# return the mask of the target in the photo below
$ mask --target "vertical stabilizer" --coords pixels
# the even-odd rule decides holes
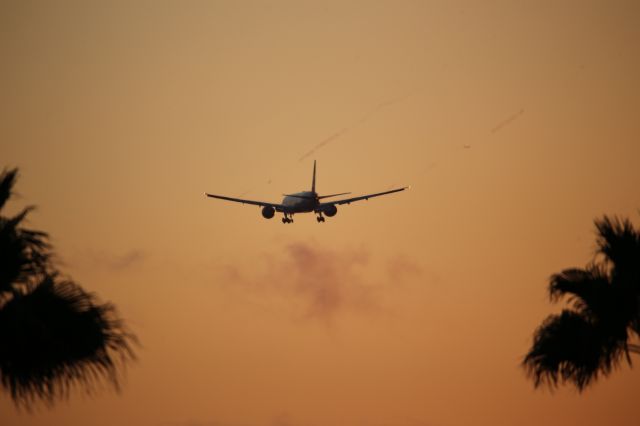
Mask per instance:
[[[316,160],[314,160],[313,174],[312,183],[311,191],[315,193],[315,189],[316,175]]]

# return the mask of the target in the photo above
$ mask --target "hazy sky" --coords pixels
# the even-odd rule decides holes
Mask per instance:
[[[625,425],[637,425],[640,370],[625,366],[581,395],[566,387],[554,392],[535,390],[519,365],[530,344],[532,332],[546,316],[562,308],[549,304],[545,291],[548,276],[566,267],[585,265],[595,249],[593,219],[606,213],[627,216],[639,224],[640,183],[640,3],[636,1],[526,1],[146,2],[6,2],[0,2],[0,166],[20,167],[19,198],[10,207],[38,204],[30,225],[50,232],[66,271],[86,288],[115,303],[143,344],[120,395],[107,391],[92,399],[77,392],[68,401],[32,414],[17,412],[5,392],[0,395],[0,421],[3,425],[290,426]],[[381,191],[397,185],[413,185],[410,191],[338,208],[338,215],[319,225],[312,215],[298,215],[293,226],[263,219],[258,208],[204,198],[203,191],[279,202],[283,193],[309,189],[313,159],[318,161],[317,189],[322,193]]]

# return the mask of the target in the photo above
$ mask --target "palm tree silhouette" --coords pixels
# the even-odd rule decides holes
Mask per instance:
[[[607,376],[624,361],[631,365],[630,353],[640,353],[640,346],[631,343],[631,339],[637,339],[640,334],[640,229],[636,230],[628,219],[622,220],[605,216],[595,221],[597,232],[597,249],[593,260],[583,269],[567,269],[550,277],[549,292],[552,301],[557,301],[566,296],[570,306],[559,314],[548,316],[534,333],[532,346],[523,362],[523,366],[537,387],[544,384],[555,388],[559,383],[572,383],[580,392],[595,381],[600,375]]]
[[[135,358],[132,345],[137,339],[126,328],[123,322],[118,316],[114,306],[108,303],[100,303],[96,296],[87,292],[70,279],[62,276],[54,264],[52,247],[45,232],[25,228],[21,225],[33,207],[28,207],[13,217],[0,216],[0,383],[10,394],[16,405],[29,408],[38,400],[48,404],[67,396],[72,387],[79,385],[89,392],[95,390],[97,384],[104,380],[118,388],[120,373],[125,364]],[[0,212],[12,195],[18,169],[0,172]]]

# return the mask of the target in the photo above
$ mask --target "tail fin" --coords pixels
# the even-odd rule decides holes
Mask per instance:
[[[312,181],[312,186],[311,191],[315,193],[315,189],[316,175],[316,160],[314,160],[313,176]]]

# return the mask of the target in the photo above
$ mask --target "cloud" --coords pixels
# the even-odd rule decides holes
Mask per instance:
[[[341,252],[321,249],[313,245],[299,242],[288,245],[285,251],[288,255],[284,262],[272,263],[270,272],[276,276],[287,274],[291,275],[290,289],[298,296],[306,301],[306,315],[310,317],[331,317],[341,310],[350,309],[367,309],[375,306],[373,286],[364,282],[359,269],[368,265],[369,254],[362,250],[346,250]]]
[[[126,269],[131,267],[142,262],[146,258],[146,254],[140,250],[135,249],[127,252],[121,255],[113,255],[109,258],[104,259],[106,264],[110,269],[119,270]]]
[[[276,252],[284,255],[265,254],[253,264],[256,268],[243,268],[233,264],[228,264],[217,269],[219,280],[227,289],[243,291],[249,297],[256,296],[259,304],[270,303],[274,298],[287,300],[286,305],[295,311],[294,315],[309,319],[330,319],[341,313],[348,311],[367,311],[377,307],[376,286],[364,280],[364,271],[369,265],[369,254],[363,249],[326,249],[310,242],[295,242],[286,245]]]
[[[308,319],[330,320],[344,313],[353,312],[364,314],[375,312],[386,311],[383,301],[383,293],[399,283],[418,277],[422,272],[419,266],[408,257],[403,255],[398,255],[382,262],[372,262],[370,254],[365,248],[349,249],[325,248],[311,242],[295,242],[285,245],[279,252],[285,255],[266,255],[261,259],[264,266],[260,271],[244,269],[236,265],[225,265],[217,271],[221,281],[234,291],[241,289],[251,295],[258,295],[257,299],[262,305],[275,298],[290,300],[285,304],[295,310],[295,315]],[[262,262],[253,262],[256,266]]]
[[[104,251],[90,250],[85,250],[82,254],[74,256],[74,264],[81,267],[88,267],[94,269],[98,268],[118,272],[130,269],[143,263],[148,257],[147,253],[139,249],[132,249],[121,254],[116,254]]]
[[[404,254],[398,254],[390,259],[387,263],[387,273],[389,280],[397,282],[402,282],[412,278],[421,276],[423,273],[422,267],[406,255]]]

